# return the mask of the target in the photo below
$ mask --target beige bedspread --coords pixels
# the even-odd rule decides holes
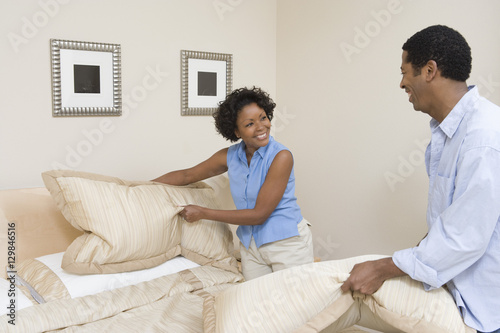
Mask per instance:
[[[241,275],[211,267],[202,266],[135,285],[84,297],[72,299],[58,300],[20,310],[16,313],[15,326],[8,323],[9,317],[3,316],[0,321],[0,332],[43,332],[47,331],[80,332],[180,332],[203,332],[203,318],[202,314],[204,297],[214,294],[242,280]]]
[[[15,326],[8,323],[10,319],[7,315],[0,317],[0,332],[118,332],[122,333],[135,332],[204,332],[223,333],[252,332],[260,333],[315,332],[357,332],[348,328],[359,323],[358,311],[363,306],[368,308],[375,322],[381,321],[392,325],[390,332],[429,333],[471,333],[475,331],[465,325],[450,294],[441,288],[426,293],[421,284],[406,277],[390,279],[372,296],[339,292],[339,288],[355,262],[365,261],[373,256],[362,256],[343,260],[322,262],[294,267],[245,282],[241,274],[209,266],[201,266],[133,285],[84,297],[55,300],[16,311]]]

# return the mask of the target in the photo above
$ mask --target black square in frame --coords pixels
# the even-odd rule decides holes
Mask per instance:
[[[198,96],[217,96],[217,73],[215,72],[200,72],[202,71],[198,72]]]
[[[74,93],[89,93],[100,94],[100,66],[92,65],[84,65],[74,64]]]

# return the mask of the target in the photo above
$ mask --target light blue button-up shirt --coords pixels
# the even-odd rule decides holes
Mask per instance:
[[[427,217],[428,234],[417,247],[396,252],[393,256],[394,263],[412,278],[423,282],[426,291],[446,284],[456,302],[467,325],[481,331],[491,331],[500,328],[500,127],[500,108],[479,95],[477,87],[472,86],[444,120],[439,124],[435,119],[431,120],[432,139],[425,153],[429,185]]]
[[[229,147],[227,156],[228,172],[231,193],[237,209],[254,209],[258,194],[266,178],[269,169],[277,153],[283,150],[288,150],[287,148],[270,137],[269,143],[265,146],[259,149],[254,153],[249,166],[248,164],[245,151],[245,145],[243,141]],[[237,235],[242,243],[247,249],[250,246],[252,235],[257,247],[265,244],[299,235],[297,224],[302,221],[301,211],[295,196],[295,181],[293,167],[288,182],[282,198],[275,209],[264,223],[260,225],[250,226],[239,226],[237,230]]]

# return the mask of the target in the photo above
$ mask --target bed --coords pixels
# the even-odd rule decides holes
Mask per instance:
[[[0,284],[1,304],[0,331],[5,332],[229,332],[368,332],[361,325],[392,332],[430,332],[469,333],[476,332],[464,324],[450,295],[443,288],[425,293],[420,284],[407,278],[398,278],[387,282],[372,296],[341,292],[339,288],[355,263],[382,257],[374,255],[313,263],[274,273],[246,282],[240,272],[231,229],[227,224],[205,220],[195,223],[185,223],[177,214],[183,204],[191,203],[221,209],[220,193],[206,182],[180,187],[150,182],[130,181],[108,176],[69,170],[53,170],[41,174],[46,188],[0,190],[0,248],[4,250],[0,263],[6,269]]]

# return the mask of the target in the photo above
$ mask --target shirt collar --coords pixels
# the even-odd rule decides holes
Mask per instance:
[[[476,86],[469,86],[468,91],[459,101],[446,117],[440,124],[434,119],[431,120],[431,129],[438,127],[450,138],[454,135],[466,113],[475,102],[479,96],[478,90]]]
[[[273,136],[269,136],[269,141],[267,145],[263,147],[261,147],[254,153],[257,153],[262,159],[265,156],[271,144],[274,140]],[[238,153],[239,159],[247,163],[246,155],[245,150],[246,145],[245,145],[244,141],[241,141]]]

